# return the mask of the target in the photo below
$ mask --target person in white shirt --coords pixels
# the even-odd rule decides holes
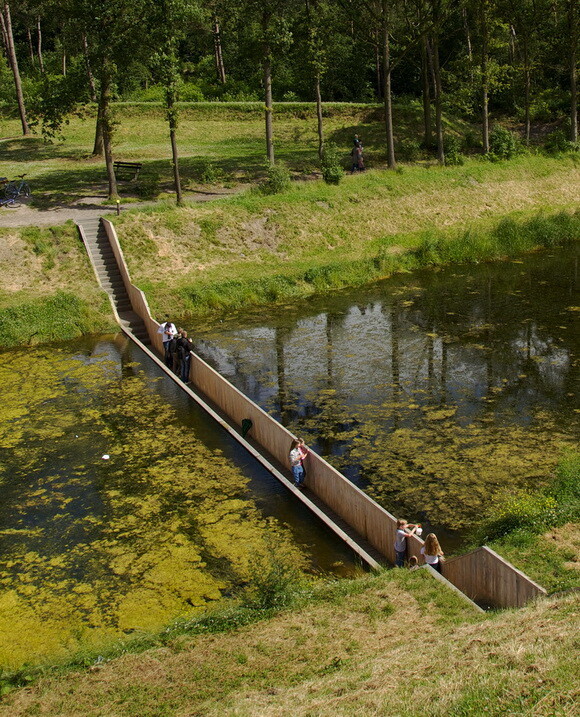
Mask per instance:
[[[422,547],[420,551],[424,558],[425,562],[439,572],[442,573],[441,564],[444,555],[437,538],[432,532],[426,536],[424,547]]]
[[[170,343],[177,334],[178,332],[176,326],[170,321],[168,320],[159,326],[158,333],[163,335],[163,342],[165,364],[171,368],[173,367],[173,357],[169,355],[169,351]]]
[[[406,556],[406,538],[409,536],[414,534],[420,526],[417,524],[411,524],[403,519],[397,519],[397,528],[394,545],[396,558],[394,563],[398,567],[404,567]]]
[[[304,444],[303,439],[294,439],[291,444],[289,455],[289,460],[291,469],[296,487],[300,487],[304,484],[305,472],[303,462],[308,454],[309,450]]]

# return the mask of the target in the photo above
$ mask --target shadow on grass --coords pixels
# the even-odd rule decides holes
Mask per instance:
[[[0,145],[2,152],[2,160],[9,162],[33,162],[60,159],[79,160],[88,158],[86,150],[76,149],[72,148],[64,142],[60,143],[51,143],[46,141],[40,137],[32,136],[30,137],[15,138],[0,140]]]

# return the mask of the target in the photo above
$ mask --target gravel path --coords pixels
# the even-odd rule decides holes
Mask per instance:
[[[45,210],[37,209],[30,205],[29,201],[23,200],[20,206],[14,208],[6,207],[0,207],[0,227],[47,226],[54,226],[62,224],[69,220],[81,223],[84,220],[97,218],[115,211],[114,207],[102,205],[102,197],[86,197],[74,204],[58,206]],[[239,193],[240,188],[216,192],[200,192],[183,197],[188,201],[201,202],[210,201]],[[156,205],[156,201],[142,202],[131,202],[124,204],[121,199],[120,211]]]

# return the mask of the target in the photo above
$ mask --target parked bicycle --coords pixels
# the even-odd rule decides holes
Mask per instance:
[[[18,197],[30,197],[30,188],[27,182],[24,181],[26,174],[22,175],[18,175],[19,180],[5,181],[4,186],[4,193],[5,197],[15,199]]]
[[[16,208],[22,205],[18,202],[12,197],[6,197],[4,198],[0,198],[0,207],[3,207]]]

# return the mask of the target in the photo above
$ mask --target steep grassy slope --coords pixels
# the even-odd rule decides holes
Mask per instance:
[[[220,634],[172,637],[160,647],[90,667],[88,671],[46,677],[33,687],[9,694],[0,706],[0,715],[96,716],[243,715],[396,715],[400,717],[430,716],[533,715],[550,717],[576,714],[578,687],[575,673],[579,600],[577,594],[544,600],[519,611],[479,616],[424,572],[392,571],[333,586],[317,598],[255,625]]]

